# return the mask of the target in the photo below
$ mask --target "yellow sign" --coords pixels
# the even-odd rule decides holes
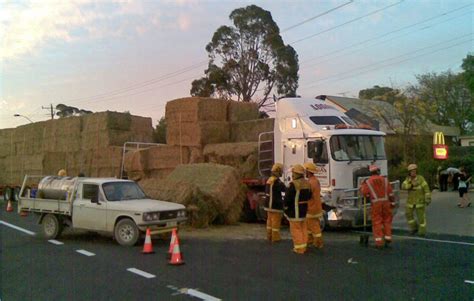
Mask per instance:
[[[435,132],[433,138],[433,145],[444,145],[445,143],[444,134],[441,132]]]
[[[437,148],[435,149],[436,155],[437,157],[441,157],[443,158],[447,156],[447,150],[444,148]]]

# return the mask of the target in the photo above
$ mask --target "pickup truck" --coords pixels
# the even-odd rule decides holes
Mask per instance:
[[[23,211],[37,213],[39,217],[38,223],[42,225],[43,235],[48,239],[53,239],[58,237],[65,227],[86,230],[100,233],[111,234],[120,245],[132,247],[149,227],[151,234],[165,233],[171,231],[187,220],[185,206],[175,203],[155,200],[148,198],[136,182],[129,180],[124,180],[113,178],[61,177],[57,176],[35,177],[40,179],[37,190],[29,188],[32,176],[26,175],[21,188],[18,201],[18,212]]]

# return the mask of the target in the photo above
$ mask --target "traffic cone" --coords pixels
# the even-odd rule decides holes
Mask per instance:
[[[155,253],[153,250],[151,238],[150,230],[151,229],[147,228],[145,241],[142,253],[145,254],[151,254]]]
[[[13,210],[13,208],[10,200],[9,199],[7,204],[6,211],[7,212],[12,212]]]
[[[180,265],[184,264],[183,258],[182,258],[179,245],[179,240],[177,235],[176,234],[176,239],[171,256],[171,260],[168,263],[168,264],[173,265]]]
[[[174,227],[172,230],[171,240],[170,241],[169,250],[167,255],[167,259],[171,259],[175,243],[176,243],[176,230]]]

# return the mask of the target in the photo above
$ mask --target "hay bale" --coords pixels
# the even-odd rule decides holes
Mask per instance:
[[[259,115],[258,104],[251,102],[245,102],[229,101],[228,110],[228,121],[233,122],[245,121],[250,120],[258,119]]]
[[[145,170],[168,169],[172,169],[181,164],[185,164],[189,163],[190,152],[188,147],[182,146],[183,147],[168,145],[159,145],[161,146],[152,147],[142,150],[145,155],[146,159]]]
[[[167,124],[182,122],[192,122],[217,121],[227,121],[227,111],[228,101],[220,99],[197,97],[188,97],[174,100],[167,102],[165,116]]]
[[[241,177],[254,177],[258,176],[257,163],[257,157],[258,146],[257,142],[240,142],[238,143],[209,144],[204,147],[204,157],[206,162],[215,163],[232,166],[237,169]]]
[[[199,147],[207,144],[228,142],[230,134],[230,126],[228,122],[185,122],[179,123],[175,122],[173,123],[167,123],[167,143],[170,145],[178,145]]]
[[[117,130],[128,131],[130,128],[132,120],[131,114],[127,113],[123,113],[106,111],[107,112],[100,112],[81,116],[83,124],[82,129],[83,132],[94,132],[115,129],[113,130]]]
[[[200,163],[205,163],[205,157],[204,159],[203,149],[200,147],[189,147],[190,151],[190,154],[189,163],[193,164]]]
[[[144,153],[139,150],[134,150],[136,151],[131,151],[125,154],[124,163],[124,168],[128,176],[128,178],[137,181],[145,177],[146,160],[143,154]]]
[[[247,121],[237,122],[231,122],[230,141],[233,142],[241,142],[258,141],[259,134],[263,132],[270,132],[274,130],[274,118],[269,118],[265,119],[260,119]]]

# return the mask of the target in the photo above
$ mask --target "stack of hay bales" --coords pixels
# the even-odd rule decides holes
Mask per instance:
[[[166,179],[162,180],[151,178],[140,181],[139,183],[148,195],[157,199],[171,201],[183,204],[188,208],[190,223],[193,227],[206,227],[213,223],[217,223],[232,224],[237,222],[240,217],[245,196],[244,191],[240,182],[240,177],[235,168],[223,165],[208,163],[179,165]]]
[[[43,175],[56,174],[59,169],[66,169],[69,175],[76,175],[80,172],[84,172],[88,176],[112,177],[118,175],[120,170],[123,143],[130,141],[151,142],[153,130],[151,119],[137,116],[133,116],[127,113],[103,112],[88,115],[64,118],[29,124],[12,129],[6,129],[0,130],[0,182],[6,184],[20,184],[25,174]]]
[[[215,163],[231,166],[236,168],[242,178],[249,178],[258,177],[257,166],[258,152],[258,145],[254,142],[242,142],[238,143],[233,143],[211,144],[205,146],[203,153],[206,162]]]

